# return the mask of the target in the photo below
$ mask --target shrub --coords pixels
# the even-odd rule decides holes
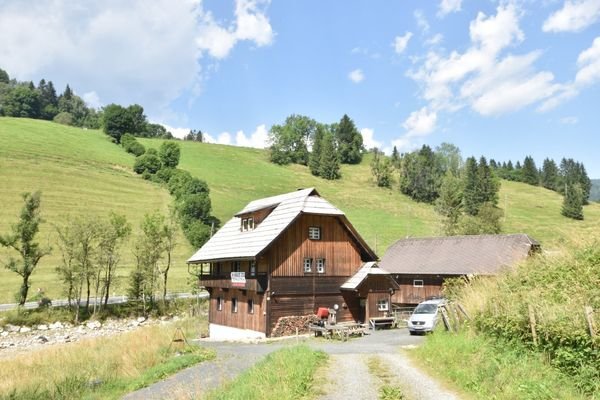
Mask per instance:
[[[72,126],[73,124],[73,117],[71,113],[67,112],[60,112],[53,118],[53,122],[65,125]]]
[[[159,157],[154,154],[150,153],[151,148],[149,151],[142,155],[136,158],[133,169],[138,174],[142,174],[146,172],[150,174],[155,174],[160,170],[162,165]]]
[[[159,154],[162,162],[166,167],[175,168],[179,164],[180,154],[180,147],[176,142],[172,141],[164,141],[161,146]]]

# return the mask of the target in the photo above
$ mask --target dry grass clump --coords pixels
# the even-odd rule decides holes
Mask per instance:
[[[176,329],[181,326],[188,335],[198,336],[200,325],[198,321],[183,321],[176,324],[155,325],[140,328],[134,331],[114,336],[84,340],[74,343],[53,346],[42,350],[16,356],[12,359],[3,360],[0,370],[0,397],[28,398],[28,393],[45,394],[54,398],[72,398],[58,394],[62,391],[80,392],[82,387],[108,385],[118,381],[122,383],[141,376],[148,370],[168,361],[178,351],[193,351],[197,349],[185,350],[171,345]]]

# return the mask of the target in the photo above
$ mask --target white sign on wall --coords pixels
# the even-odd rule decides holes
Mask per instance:
[[[246,283],[245,272],[231,272],[231,282],[233,287],[245,287]]]

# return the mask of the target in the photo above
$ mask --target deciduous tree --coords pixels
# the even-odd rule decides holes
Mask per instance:
[[[0,235],[0,245],[8,248],[18,253],[20,260],[11,256],[5,264],[5,267],[21,276],[22,280],[21,286],[17,296],[18,304],[22,306],[26,302],[30,285],[30,277],[36,268],[41,258],[49,254],[51,249],[40,245],[36,240],[36,236],[39,231],[39,226],[43,221],[40,215],[41,193],[39,191],[32,193],[27,193],[23,194],[24,204],[20,214],[19,222],[13,225],[10,233],[4,235]]]

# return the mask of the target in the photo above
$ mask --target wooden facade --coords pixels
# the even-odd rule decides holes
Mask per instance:
[[[370,278],[360,291],[342,291],[341,286],[360,269],[365,262],[375,261],[376,256],[357,235],[353,228],[348,227],[349,223],[339,211],[337,215],[300,213],[262,251],[247,259],[222,257],[205,264],[200,284],[208,289],[210,296],[209,323],[261,332],[269,337],[281,317],[313,315],[319,307],[332,308],[338,306],[337,321],[356,321],[365,322],[367,317],[383,315],[377,308],[377,302],[382,299],[390,299],[390,287],[382,280]],[[252,217],[255,229],[265,222],[276,207],[271,206],[260,210],[236,214],[241,221]],[[233,279],[232,272],[245,274],[245,282],[240,283]],[[319,229],[319,238],[310,237],[309,230],[314,233],[314,227]],[[253,314],[248,311],[249,299],[253,302]]]
[[[434,298],[442,297],[442,287],[445,279],[451,278],[455,278],[459,275],[449,275],[445,276],[439,275],[413,274],[404,274],[400,275],[392,275],[400,287],[394,294],[391,299],[392,303],[404,306],[409,306],[416,305],[426,300]]]

